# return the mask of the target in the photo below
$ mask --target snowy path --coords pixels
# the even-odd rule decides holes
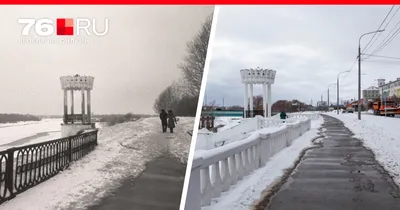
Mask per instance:
[[[387,173],[376,161],[372,152],[363,147],[360,140],[352,138],[350,130],[345,127],[342,122],[332,117],[324,116],[325,122],[323,126],[325,129],[324,133],[326,137],[322,140],[322,147],[309,150],[302,159],[300,163],[284,184],[280,188],[270,199],[270,201],[265,201],[264,206],[260,206],[256,209],[281,210],[303,209],[312,210],[332,210],[343,209],[354,210],[358,209],[369,210],[377,210],[381,209],[390,210],[400,210],[400,191],[396,185]]]
[[[175,210],[179,209],[180,201],[185,173],[186,165],[181,163],[178,158],[173,158],[168,153],[153,160],[146,164],[146,170],[136,178],[129,178],[122,182],[122,186],[112,193],[113,195],[103,199],[100,203],[90,207],[88,210],[112,210],[116,209],[145,210],[159,209],[168,210]]]
[[[192,130],[193,126],[194,118],[181,118],[178,125],[176,134],[160,134],[161,126],[158,118],[148,118],[133,122],[125,123],[100,129],[98,140],[99,144],[95,150],[80,160],[71,165],[69,169],[59,174],[45,182],[28,190],[0,206],[0,210],[24,210],[29,209],[34,210],[85,209],[89,206],[107,196],[113,190],[119,187],[121,181],[129,177],[134,177],[139,175],[145,168],[145,164],[168,150],[173,154],[182,160],[186,160],[186,155],[190,145],[190,137],[184,129]],[[164,141],[159,135],[170,136],[169,141]]]
[[[400,119],[388,117],[378,116],[363,114],[361,122],[357,117],[357,114],[339,114],[331,113],[328,115],[338,119],[344,122],[345,126],[349,128],[355,135],[355,137],[363,141],[364,146],[372,150],[378,161],[391,175],[396,183],[400,186],[400,142],[399,127]]]
[[[312,140],[318,136],[318,129],[323,122],[322,116],[317,120],[312,120],[311,130],[305,133],[300,137],[293,141],[291,146],[283,149],[270,159],[265,166],[255,171],[233,186],[228,191],[223,193],[220,197],[212,201],[212,205],[203,207],[202,210],[220,210],[224,209],[235,210],[247,210],[251,209],[255,202],[261,198],[265,192],[269,190],[285,173],[287,168],[290,168],[294,166],[294,162],[298,159],[303,150],[313,146]]]

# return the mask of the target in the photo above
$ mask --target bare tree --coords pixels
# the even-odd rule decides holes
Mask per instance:
[[[164,90],[155,101],[153,109],[158,113],[159,113],[161,109],[169,109],[173,110],[176,116],[195,116],[197,108],[198,101],[201,85],[204,67],[207,53],[208,43],[210,35],[212,20],[212,14],[206,18],[206,19],[198,33],[191,41],[187,43],[187,54],[182,63],[177,66],[181,69],[183,78],[179,83],[176,82]]]
[[[253,101],[255,110],[262,110],[263,108],[263,99],[262,95],[256,95],[258,96],[253,96]]]
[[[184,59],[184,61],[180,64],[178,66],[182,71],[185,81],[186,92],[192,96],[198,97],[200,91],[202,79],[205,63],[210,35],[212,23],[212,15],[209,15],[203,23],[201,28],[198,33],[193,39],[193,40],[187,43],[187,51],[188,55]]]
[[[156,113],[160,113],[161,109],[172,109],[172,107],[176,102],[179,98],[178,92],[176,87],[174,83],[161,92],[159,96],[156,100],[154,104],[153,108]]]

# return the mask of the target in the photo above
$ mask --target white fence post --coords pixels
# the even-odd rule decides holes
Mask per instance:
[[[192,168],[189,183],[186,200],[185,206],[185,210],[201,210],[201,188],[200,167],[202,162],[202,158],[196,158],[198,159],[193,159]]]

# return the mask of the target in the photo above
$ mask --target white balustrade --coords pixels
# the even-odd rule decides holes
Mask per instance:
[[[310,113],[304,112],[305,113],[301,112],[297,112],[293,113],[288,113],[288,117],[290,118],[294,118],[305,117],[312,120],[316,120],[319,119],[319,113],[315,113],[311,112]]]
[[[294,140],[306,132],[311,128],[311,119],[316,117],[308,114],[306,115],[297,115],[291,119],[287,119],[286,123],[275,119],[275,121],[263,118],[252,118],[258,120],[257,125],[278,125],[271,122],[280,122],[280,125],[284,124],[284,126],[277,126],[276,130],[272,132],[267,132],[263,133],[262,130],[252,133],[245,139],[238,141],[234,141],[229,144],[219,147],[207,150],[197,150],[194,156],[190,181],[188,191],[185,210],[198,210],[203,206],[207,206],[211,204],[212,199],[220,196],[222,192],[228,191],[230,187],[257,169],[263,166],[268,162],[270,158],[281,150],[291,145]]]

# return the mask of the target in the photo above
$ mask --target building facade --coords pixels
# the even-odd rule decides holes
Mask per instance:
[[[398,97],[400,97],[400,78],[398,78],[394,81],[390,81],[387,83],[386,84],[384,79],[377,80],[380,86],[379,87],[379,92],[381,99],[395,96]]]
[[[363,98],[369,100],[379,99],[380,97],[379,88],[374,86],[372,86],[364,90],[363,91]]]

